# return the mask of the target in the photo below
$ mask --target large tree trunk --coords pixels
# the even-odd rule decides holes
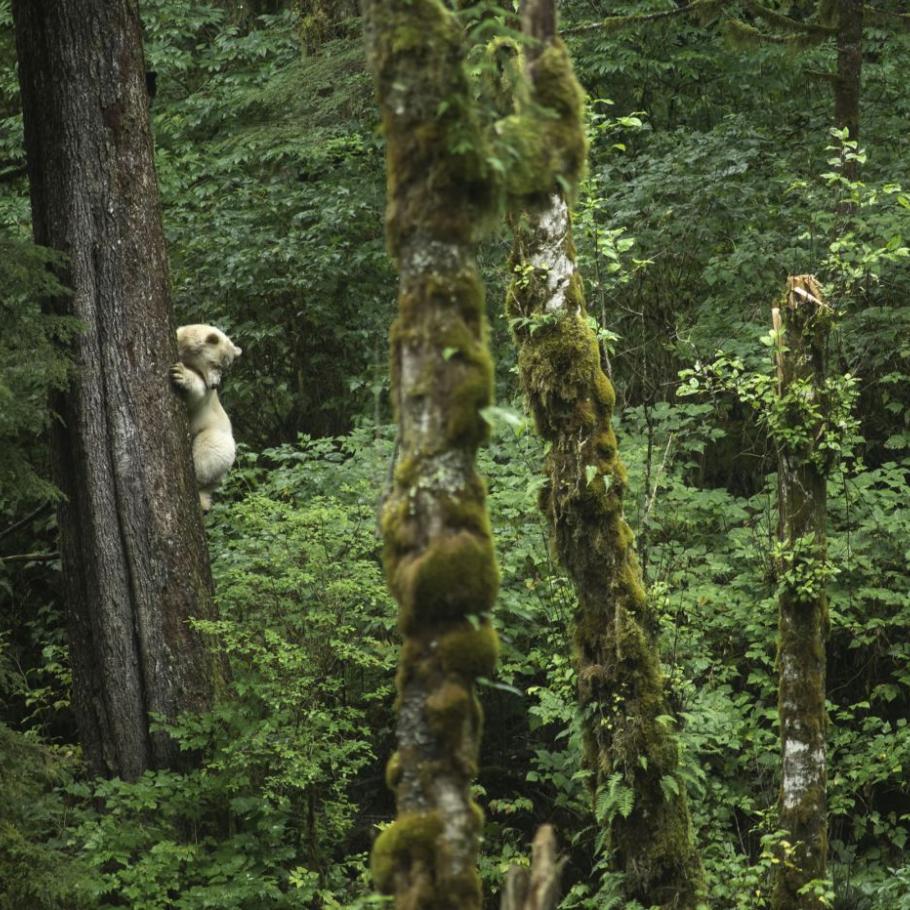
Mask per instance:
[[[825,880],[827,847],[826,780],[825,642],[827,629],[826,560],[826,455],[819,446],[824,434],[815,413],[824,420],[826,352],[831,310],[822,302],[819,288],[812,275],[788,278],[788,291],[779,309],[773,311],[778,341],[777,356],[782,432],[777,442],[778,454],[780,568],[779,619],[779,707],[782,753],[782,778],[780,800],[780,827],[786,834],[787,848],[782,848],[772,905],[777,910],[819,910],[828,905],[813,894],[798,895],[800,890],[811,881]]]
[[[57,483],[65,496],[59,516],[66,602],[71,638],[74,704],[87,761],[93,772],[133,779],[149,768],[180,765],[179,749],[166,735],[149,733],[150,713],[172,719],[179,710],[204,708],[211,698],[213,664],[199,635],[187,625],[189,616],[212,616],[211,577],[192,471],[184,407],[169,386],[168,367],[177,359],[154,165],[138,11],[136,0],[16,0],[14,9],[35,241],[66,253],[70,261],[62,277],[74,294],[50,305],[79,319],[82,327],[73,349],[75,368],[72,384],[52,405],[58,414],[52,441]]]
[[[399,625],[404,638],[398,673],[397,751],[388,764],[388,779],[397,796],[397,819],[376,841],[371,862],[377,888],[394,895],[401,910],[480,910],[481,890],[476,864],[482,816],[470,796],[470,783],[476,771],[481,713],[474,689],[475,677],[493,673],[498,643],[489,621],[498,582],[482,480],[475,471],[475,453],[487,433],[480,411],[491,399],[492,365],[487,349],[484,295],[474,256],[475,227],[488,220],[492,194],[481,143],[471,112],[472,100],[463,68],[463,40],[459,25],[439,0],[369,0],[365,5],[368,43],[387,143],[388,189],[387,225],[390,248],[400,270],[399,315],[392,329],[392,391],[399,428],[400,452],[382,518],[387,578],[399,605]]]
[[[597,805],[604,806],[609,791],[628,794],[631,805],[620,811],[616,805],[599,813],[609,828],[609,845],[624,876],[627,897],[649,907],[695,908],[702,886],[701,864],[693,847],[685,786],[678,769],[678,743],[664,719],[669,713],[655,638],[657,621],[644,590],[630,530],[622,515],[626,474],[611,424],[615,399],[613,387],[601,367],[599,347],[587,317],[581,279],[576,267],[569,208],[562,186],[576,186],[585,156],[581,95],[566,51],[556,37],[552,0],[526,2],[522,28],[541,42],[527,50],[534,100],[552,113],[537,126],[542,149],[535,178],[526,180],[513,214],[514,244],[512,262],[516,278],[509,291],[507,305],[514,322],[521,381],[540,434],[549,442],[548,482],[540,501],[549,521],[559,558],[572,579],[578,598],[574,637],[587,755]]]

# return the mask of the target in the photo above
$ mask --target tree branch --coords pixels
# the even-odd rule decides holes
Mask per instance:
[[[839,29],[835,26],[827,26],[812,22],[802,22],[768,8],[754,0],[743,0],[745,8],[755,16],[770,24],[783,29],[792,34],[811,36],[821,40],[835,36]]]
[[[60,552],[53,552],[51,553],[39,553],[17,554],[8,556],[0,557],[0,562],[28,561],[43,562],[55,560],[60,558]]]
[[[700,14],[706,16],[718,12],[729,4],[732,0],[695,0],[687,5],[664,11],[647,14],[608,17],[598,22],[586,24],[563,30],[563,34],[577,34],[600,30],[609,32],[636,25],[691,14]]]
[[[27,515],[14,523],[0,532],[0,539],[2,539],[18,530],[27,524],[52,505],[50,502],[44,502]]]

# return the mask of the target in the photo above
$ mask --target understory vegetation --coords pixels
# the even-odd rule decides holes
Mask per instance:
[[[230,668],[215,709],[168,727],[184,749],[202,757],[196,770],[149,772],[135,783],[86,777],[69,704],[69,673],[47,449],[48,397],[67,382],[62,344],[79,326],[41,313],[40,298],[55,291],[44,253],[31,247],[9,1],[0,0],[0,642],[0,910],[346,908],[391,906],[371,889],[368,852],[395,812],[383,769],[395,746],[395,672],[400,639],[383,571],[377,518],[395,454],[386,347],[397,281],[385,251],[383,146],[357,17],[326,25],[318,3],[142,0],[146,55],[157,85],[152,111],[177,321],[216,323],[245,350],[222,395],[241,453],[206,523],[220,619],[199,624]],[[612,14],[661,12],[671,3],[566,0],[560,13],[577,74],[588,94],[589,168],[576,205],[575,239],[590,312],[617,395],[615,429],[630,478],[624,505],[659,626],[660,647],[698,851],[704,865],[709,910],[769,908],[774,864],[780,861],[777,630],[778,563],[771,310],[788,274],[816,273],[837,316],[831,345],[833,470],[828,482],[828,742],[829,890],[824,898],[835,910],[910,910],[910,334],[910,82],[910,29],[875,23],[865,30],[862,127],[858,143],[832,128],[832,47],[733,46],[717,23],[676,17],[613,30],[583,27]],[[590,803],[572,649],[575,592],[553,556],[538,504],[546,452],[523,408],[505,308],[509,238],[500,230],[481,249],[496,370],[497,404],[484,411],[492,437],[480,454],[501,580],[493,618],[502,645],[496,676],[478,680],[485,718],[475,797],[485,814],[480,872],[492,908],[509,864],[522,862],[537,826],[552,821],[565,856],[563,910],[648,910],[625,902],[603,838],[608,818],[630,814],[636,795],[616,774]],[[491,36],[490,19],[463,15],[477,47]],[[810,3],[780,2],[773,7],[807,16]],[[468,60],[479,80],[486,78],[480,53]],[[860,160],[857,180],[844,166]]]

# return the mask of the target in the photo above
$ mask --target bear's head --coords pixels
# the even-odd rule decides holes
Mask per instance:
[[[208,388],[213,389],[220,385],[222,374],[242,352],[223,331],[204,323],[178,327],[177,332],[178,356],[182,363],[200,375]]]

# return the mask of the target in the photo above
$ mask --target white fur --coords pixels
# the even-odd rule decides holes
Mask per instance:
[[[203,511],[209,511],[212,503],[211,495],[233,464],[235,457],[235,445],[230,421],[219,400],[217,390],[224,372],[242,352],[222,331],[209,325],[196,324],[178,328],[177,337],[179,362],[172,366],[170,372],[172,382],[184,397],[188,407],[194,466]]]

